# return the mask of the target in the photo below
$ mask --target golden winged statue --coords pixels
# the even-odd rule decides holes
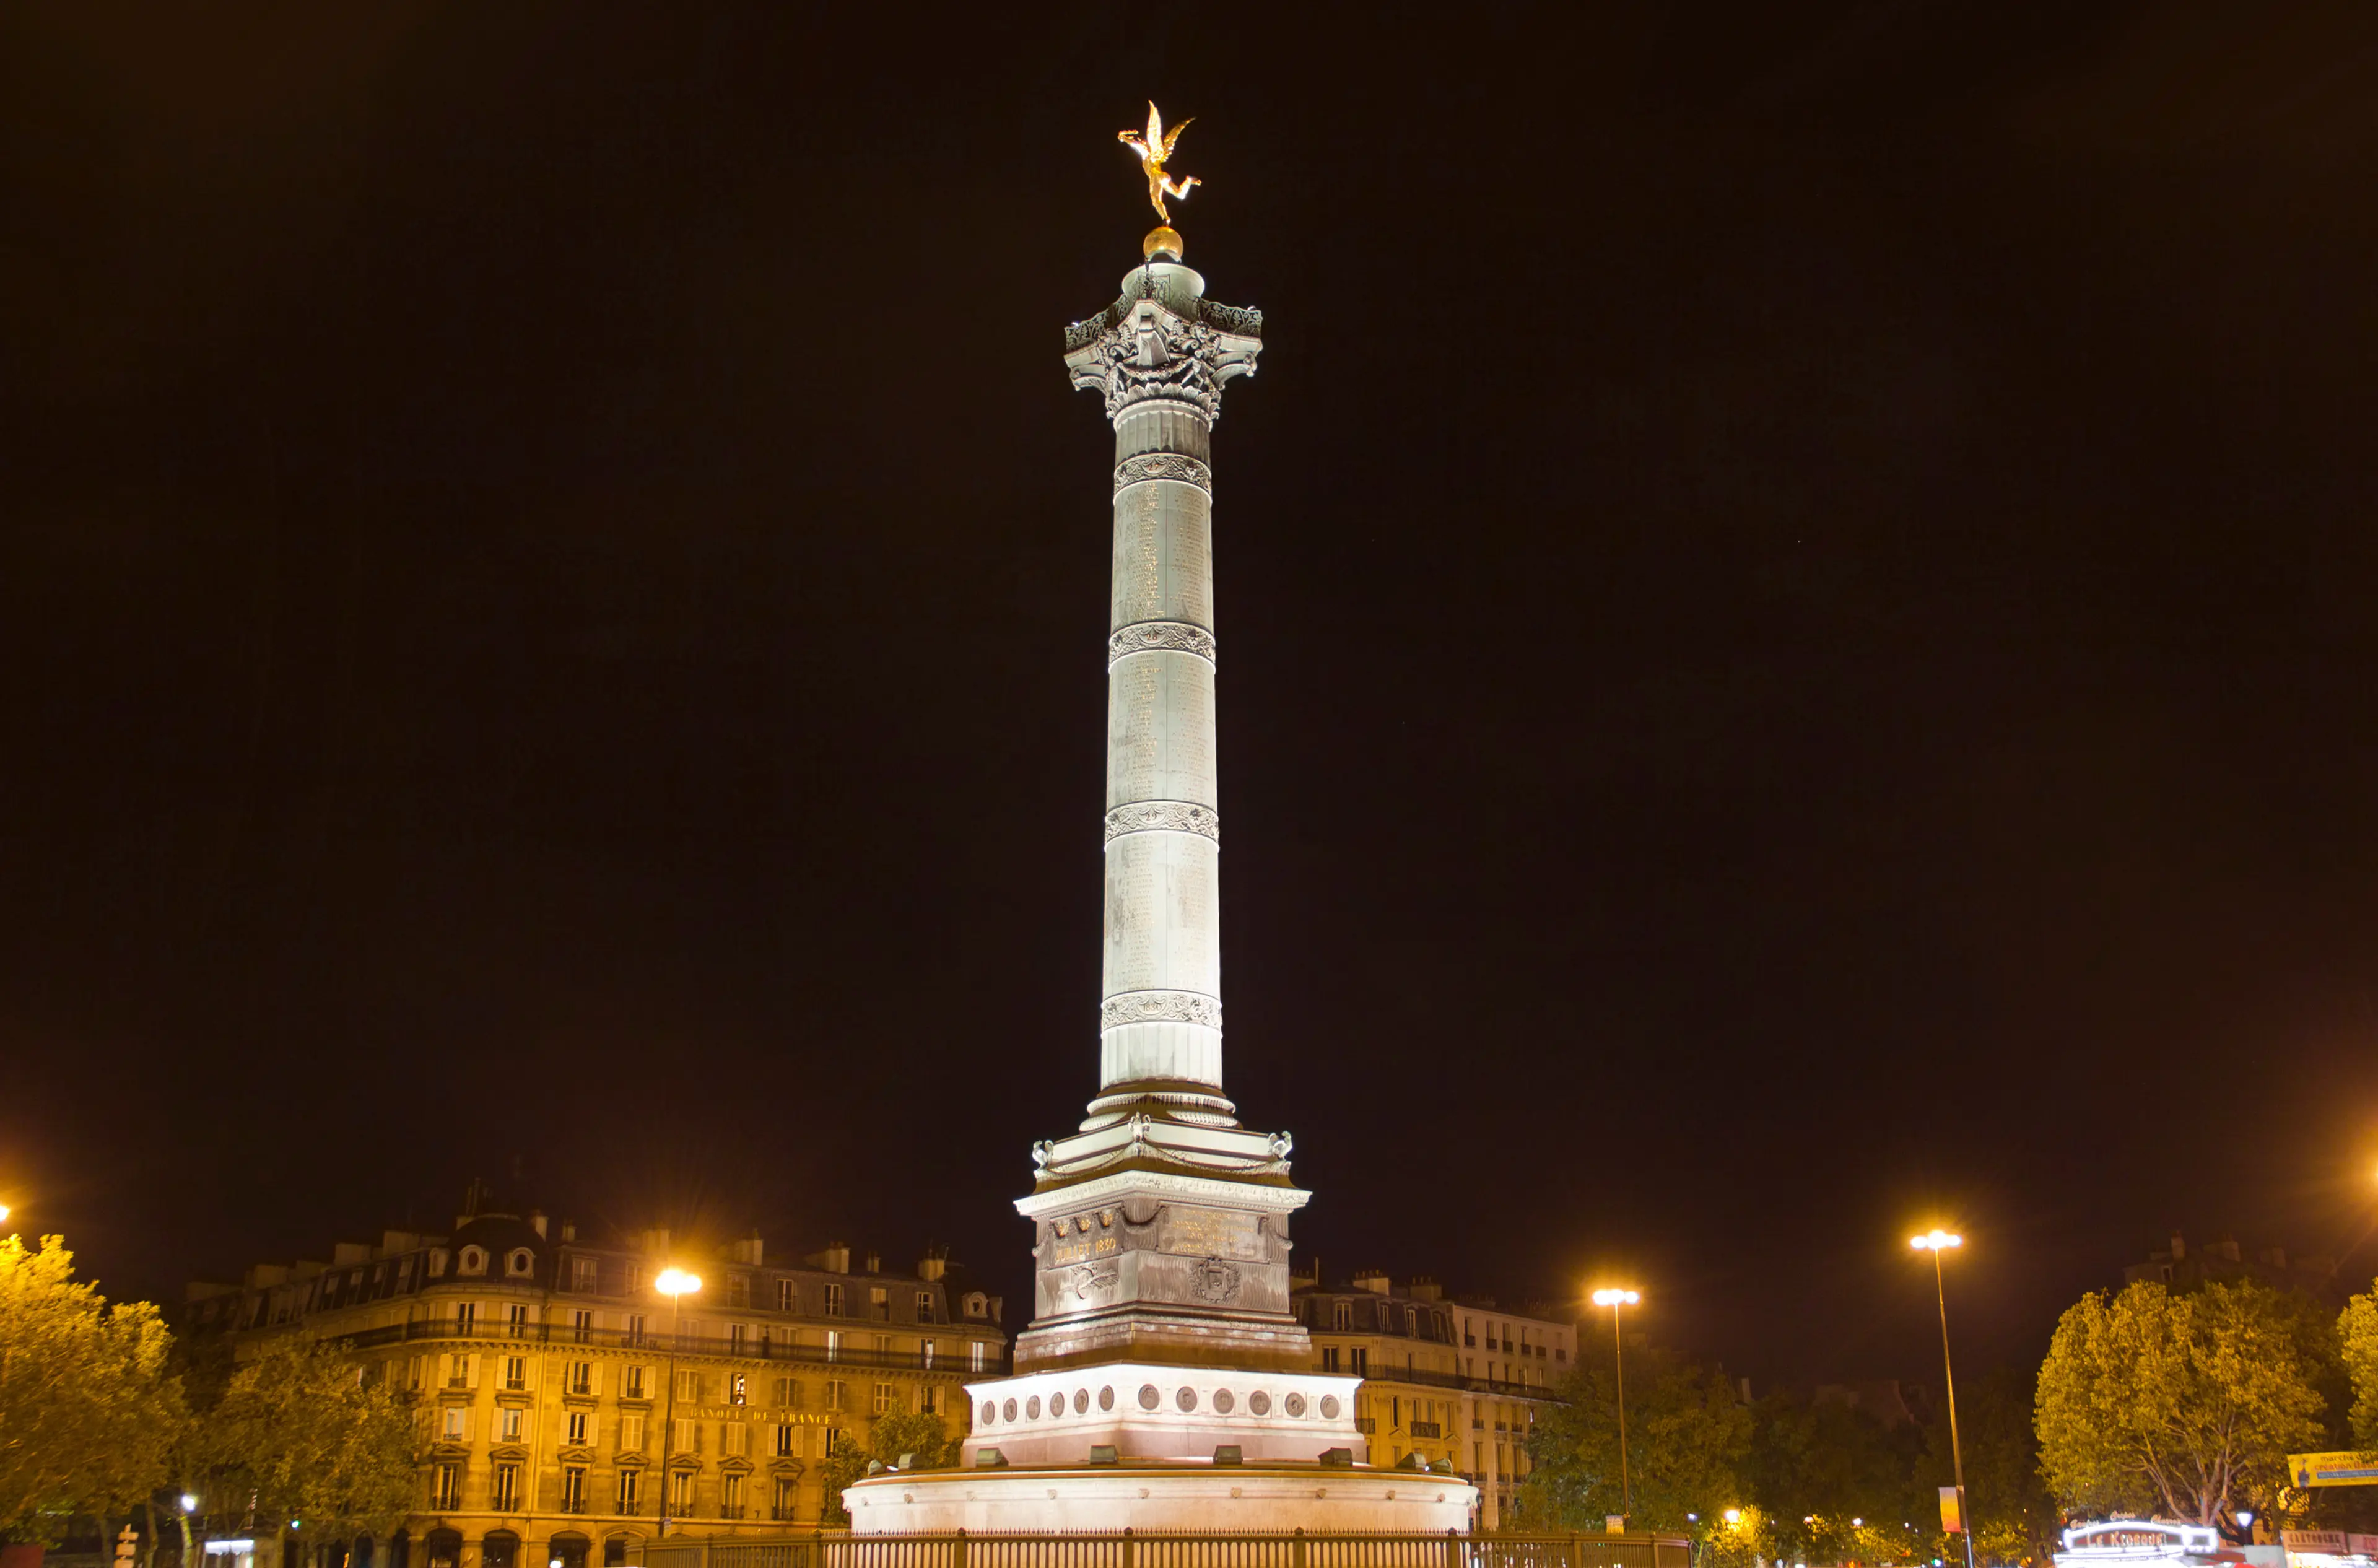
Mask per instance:
[[[1191,189],[1201,183],[1195,176],[1169,181],[1164,168],[1180,136],[1194,118],[1184,119],[1167,132],[1156,105],[1151,101],[1145,133],[1127,129],[1118,133],[1120,140],[1134,149],[1144,164],[1148,180],[1150,203],[1163,222],[1170,224],[1164,197],[1185,198]]]

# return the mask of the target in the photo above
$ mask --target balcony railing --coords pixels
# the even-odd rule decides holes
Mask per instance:
[[[1441,1423],[1434,1420],[1423,1420],[1414,1419],[1410,1424],[1411,1435],[1415,1438],[1439,1439],[1443,1436]]]
[[[986,1346],[983,1364],[977,1368],[970,1359],[970,1346],[943,1347],[931,1353],[798,1344],[783,1339],[746,1339],[739,1343],[727,1337],[623,1330],[581,1330],[568,1324],[510,1325],[441,1319],[387,1325],[341,1336],[337,1342],[350,1350],[412,1342],[468,1340],[570,1345],[777,1363],[941,1372],[954,1377],[1005,1375],[1009,1359],[1006,1347]]]

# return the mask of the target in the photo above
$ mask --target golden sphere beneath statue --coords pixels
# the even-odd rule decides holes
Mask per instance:
[[[1179,233],[1168,225],[1160,225],[1147,233],[1143,241],[1143,257],[1147,261],[1164,260],[1178,262],[1183,258],[1183,242]]]

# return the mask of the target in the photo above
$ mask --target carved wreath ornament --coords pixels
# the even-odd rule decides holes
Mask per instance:
[[[1108,646],[1109,666],[1128,654],[1155,651],[1186,652],[1206,659],[1209,664],[1215,662],[1216,645],[1212,632],[1187,621],[1147,621],[1128,625],[1111,632]]]
[[[1149,453],[1131,457],[1118,465],[1114,473],[1114,490],[1118,493],[1129,485],[1157,480],[1172,480],[1190,484],[1211,493],[1211,474],[1207,465],[1195,458],[1174,453]]]
[[[1104,843],[1130,834],[1153,832],[1189,832],[1219,843],[1218,815],[1212,808],[1194,802],[1158,800],[1129,803],[1107,812],[1104,823]]]
[[[1101,1028],[1111,1028],[1134,1023],[1175,1022],[1221,1028],[1221,1005],[1219,999],[1202,994],[1170,990],[1147,990],[1123,993],[1105,999],[1101,1007]]]

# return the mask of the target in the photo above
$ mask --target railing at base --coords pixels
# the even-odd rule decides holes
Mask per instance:
[[[1521,1536],[1308,1533],[1301,1530],[1282,1533],[1088,1532],[1075,1534],[971,1533],[855,1536],[843,1532],[816,1532],[800,1536],[684,1538],[643,1543],[640,1568],[1690,1568],[1687,1539],[1642,1533]]]

